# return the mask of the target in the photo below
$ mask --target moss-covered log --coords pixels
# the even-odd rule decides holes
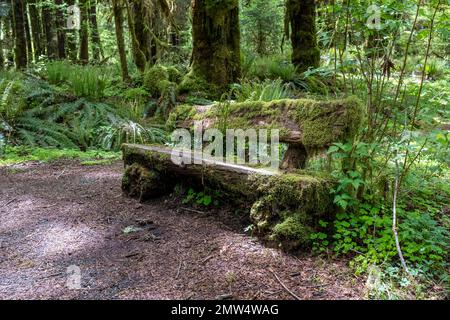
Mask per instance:
[[[181,88],[187,91],[194,89],[200,85],[211,85],[219,90],[225,89],[227,85],[237,81],[240,76],[240,38],[239,15],[239,0],[193,0],[193,19],[192,30],[193,42],[192,65],[191,73],[186,78],[182,84]]]
[[[154,146],[123,145],[123,154],[125,165],[125,173],[122,186],[124,191],[130,196],[137,197],[142,201],[170,193],[175,185],[181,183],[202,185],[222,192],[226,197],[226,202],[233,202],[247,208],[251,219],[256,227],[255,231],[266,240],[282,245],[289,249],[296,248],[308,244],[310,235],[315,229],[319,219],[326,219],[333,211],[332,199],[329,191],[333,184],[330,179],[311,176],[299,171],[295,173],[285,174],[278,172],[204,160],[201,164],[189,164],[180,166],[171,161],[171,149]]]
[[[299,152],[303,150],[309,154],[312,154],[327,148],[336,142],[343,141],[354,137],[365,121],[365,108],[357,97],[351,97],[344,99],[336,100],[318,101],[308,99],[290,100],[282,100],[267,102],[251,102],[227,104],[221,104],[210,106],[193,106],[183,105],[176,108],[170,115],[168,121],[168,129],[172,130],[178,127],[192,129],[194,121],[202,121],[204,129],[214,128],[221,129],[280,129],[280,141],[294,146],[289,154],[291,163],[302,163],[306,161]],[[296,157],[293,151],[298,151]]]
[[[288,0],[286,4],[287,7],[286,24],[290,26],[290,34],[292,46],[293,47],[292,60],[293,64],[297,67],[299,72],[307,71],[310,67],[315,68],[319,66],[320,62],[320,51],[317,44],[315,21],[316,10],[315,9],[315,0]]]

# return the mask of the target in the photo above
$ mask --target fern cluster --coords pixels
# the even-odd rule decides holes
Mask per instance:
[[[25,79],[13,80],[5,78],[0,81],[0,132],[2,139],[14,144],[20,144],[35,147],[51,147],[86,150],[93,148],[103,148],[109,150],[116,150],[125,142],[140,143],[163,142],[166,135],[161,129],[136,123],[124,117],[125,113],[119,108],[105,103],[93,102],[85,98],[77,98],[60,91],[44,81],[36,79]]]

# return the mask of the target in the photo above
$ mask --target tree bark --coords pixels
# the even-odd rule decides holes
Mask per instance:
[[[4,34],[1,34],[0,34],[0,70],[3,70],[4,68],[4,59],[3,50],[4,36],[5,38]],[[0,33],[2,33],[3,30],[4,20],[0,15]]]
[[[58,59],[65,59],[66,57],[66,40],[64,28],[64,10],[62,6],[63,4],[63,0],[55,0],[55,5],[57,6],[56,11],[56,17],[57,39],[57,53]]]
[[[15,44],[15,64],[17,69],[22,69],[26,68],[27,64],[27,46],[25,32],[24,9],[23,0],[12,0],[13,6],[13,20]]]
[[[220,0],[214,1],[198,0],[194,0],[193,5],[193,23],[192,30],[193,42],[192,65],[192,75],[197,78],[203,79],[219,88],[226,88],[228,84],[232,83],[237,81],[241,74],[240,63],[240,37],[239,14],[239,4],[238,0]]]
[[[88,12],[88,4],[89,4],[88,0],[79,0],[80,12],[80,18],[81,22],[80,33],[79,59],[81,63],[86,64],[89,62],[89,30],[88,23],[89,25]]]
[[[54,29],[55,24],[54,17],[54,10],[52,9],[50,4],[45,4],[42,10],[42,14],[44,30],[45,34],[46,46],[46,54],[48,58],[53,59],[56,57],[57,50],[56,49],[56,39]]]
[[[97,6],[96,0],[88,0],[90,1],[89,8],[89,21],[91,36],[92,49],[93,59],[97,61],[99,61],[102,54],[102,49],[100,35],[98,27],[96,6]]]
[[[297,67],[299,72],[303,72],[312,67],[313,68],[319,67],[320,63],[320,51],[317,45],[316,29],[315,24],[315,0],[287,0],[287,18],[290,25],[291,33],[291,40],[293,49],[292,58],[293,64]]]
[[[32,61],[33,59],[33,53],[32,44],[31,31],[30,24],[28,19],[27,0],[23,0],[23,8],[25,33],[27,48],[27,57],[28,61]]]
[[[129,79],[128,67],[127,62],[125,46],[124,40],[123,29],[123,7],[120,5],[119,0],[112,0],[114,20],[115,20],[115,29],[117,42],[120,61],[122,76],[123,81],[128,81]]]
[[[143,72],[147,63],[154,63],[154,57],[152,51],[152,43],[150,35],[150,28],[148,19],[146,19],[146,9],[141,1],[132,1],[131,3],[127,4],[128,20],[133,52],[133,58],[138,69]]]
[[[31,29],[34,57],[35,60],[38,60],[39,56],[40,56],[44,53],[43,50],[41,35],[42,31],[41,21],[39,11],[37,7],[37,0],[28,0],[28,8],[30,16]]]
[[[66,47],[67,55],[71,61],[75,62],[77,59],[77,31],[75,30],[65,30],[66,32]],[[66,0],[67,2],[68,7],[75,5],[75,0]]]

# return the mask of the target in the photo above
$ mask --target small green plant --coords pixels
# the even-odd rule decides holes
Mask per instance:
[[[254,101],[267,101],[278,100],[292,97],[292,92],[291,85],[283,83],[282,79],[278,79],[274,80],[264,80],[263,82],[257,81],[244,81],[240,84],[236,84],[232,85],[232,89],[231,94],[235,96],[237,102]]]
[[[213,204],[217,206],[218,204],[218,200],[214,200],[213,196],[213,195],[209,194],[205,191],[197,192],[192,188],[190,188],[187,193],[186,197],[182,200],[182,203],[185,204],[193,203],[198,205],[207,207]],[[214,192],[214,196],[217,197],[219,196],[218,192]]]

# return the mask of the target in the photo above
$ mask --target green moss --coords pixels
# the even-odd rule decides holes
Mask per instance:
[[[155,65],[150,67],[147,67],[144,73],[143,82],[145,88],[149,91],[152,96],[159,96],[161,93],[160,87],[163,86],[160,84],[169,81],[169,74],[167,70],[164,66],[160,65]]]
[[[273,228],[273,232],[270,236],[271,240],[276,240],[284,242],[284,246],[286,246],[286,242],[290,248],[299,247],[309,244],[310,240],[310,235],[315,231],[310,225],[308,218],[304,213],[297,213],[289,213],[287,217],[280,223],[276,224]]]
[[[176,67],[172,66],[169,66],[166,68],[169,76],[169,81],[170,81],[177,84],[181,83],[181,82],[183,79],[183,77],[181,73]]]
[[[288,99],[268,102],[259,101],[229,104],[217,104],[207,112],[198,114],[191,110],[188,115],[183,111],[184,120],[218,119],[215,127],[219,128],[224,123],[227,128],[235,129],[239,128],[243,129],[254,128],[279,129],[281,141],[293,130],[284,124],[288,122],[295,124],[302,134],[301,140],[304,146],[310,151],[326,148],[336,142],[343,141],[353,138],[364,123],[366,117],[365,108],[358,98],[354,97],[344,99],[319,101],[307,99],[292,100]],[[178,118],[180,112],[175,110],[176,115],[171,118]]]
[[[302,246],[308,243],[309,235],[313,232],[315,223],[320,219],[326,219],[328,215],[334,211],[329,189],[333,186],[333,182],[329,179],[294,173],[291,174],[279,175],[271,177],[251,176],[252,185],[259,195],[259,199],[253,203],[250,213],[250,217],[255,226],[258,233],[264,235],[266,239],[280,243],[287,248],[290,249]]]
[[[190,105],[181,105],[172,110],[174,111],[170,113],[166,123],[166,127],[169,132],[170,132],[176,129],[179,123],[184,121],[193,117],[196,113],[195,107],[194,107]]]
[[[181,82],[178,87],[178,92],[181,94],[189,94],[194,96],[208,99],[211,98],[218,98],[221,92],[218,87],[208,82],[202,78],[194,75],[192,71],[186,75]]]

